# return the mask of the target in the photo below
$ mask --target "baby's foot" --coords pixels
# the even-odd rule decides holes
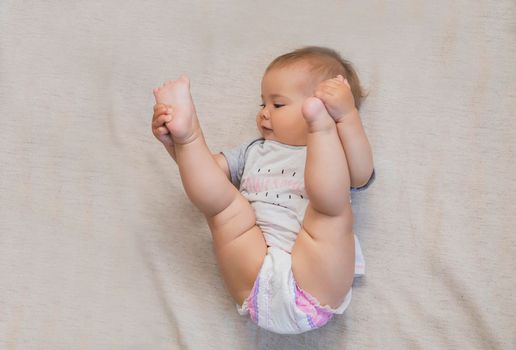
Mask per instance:
[[[335,122],[328,112],[323,102],[319,98],[313,97],[309,97],[303,104],[302,110],[304,118],[307,123],[308,127],[308,131],[312,133],[322,131],[327,131],[335,128]]]
[[[189,143],[196,139],[199,134],[197,127],[197,118],[195,109],[190,92],[189,78],[183,74],[178,80],[170,80],[166,82],[160,87],[153,90],[156,102],[172,106],[172,119],[165,124],[171,134],[175,144],[184,144]]]

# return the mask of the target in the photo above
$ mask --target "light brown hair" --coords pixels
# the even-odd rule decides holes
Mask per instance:
[[[274,68],[280,68],[288,66],[295,63],[308,63],[310,72],[314,74],[314,87],[321,82],[328,79],[334,78],[338,75],[342,75],[349,82],[354,99],[356,108],[359,108],[363,97],[366,96],[361,85],[356,71],[351,63],[334,50],[325,47],[307,46],[293,51],[280,56],[273,60],[266,69],[265,73]]]

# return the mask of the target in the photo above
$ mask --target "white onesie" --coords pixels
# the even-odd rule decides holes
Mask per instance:
[[[257,223],[264,234],[268,246],[274,246],[290,253],[302,224],[308,201],[304,185],[304,171],[306,159],[306,146],[292,146],[269,140],[258,139],[223,153],[228,162],[232,182],[250,203],[255,211]],[[364,270],[363,256],[358,241],[355,237],[357,244],[356,259],[358,264],[356,274],[363,274]],[[351,189],[352,192],[366,189],[374,180],[374,174],[365,186]]]

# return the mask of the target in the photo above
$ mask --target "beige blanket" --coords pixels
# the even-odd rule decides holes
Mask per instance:
[[[258,1],[19,1],[0,1],[0,349],[516,349],[516,238],[516,117],[516,3],[512,0],[442,1]],[[369,95],[360,113],[374,150],[377,181],[368,191],[354,195],[355,229],[362,243],[367,265],[366,276],[356,281],[351,308],[324,328],[301,335],[285,337],[260,330],[251,321],[238,315],[217,269],[207,225],[184,194],[176,166],[150,132],[153,87],[184,72],[191,76],[192,91],[207,141],[214,152],[233,147],[256,136],[253,119],[260,102],[260,78],[265,67],[275,56],[304,45],[320,45],[334,48],[355,63]]]

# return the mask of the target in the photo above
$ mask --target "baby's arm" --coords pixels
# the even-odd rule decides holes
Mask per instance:
[[[374,167],[372,152],[369,142],[365,133],[358,110],[355,110],[352,114],[346,115],[341,121],[337,122],[337,128],[339,136],[347,157],[348,165],[350,171],[351,187],[357,188],[366,185],[372,175]]]
[[[371,148],[363,127],[359,113],[355,106],[354,99],[349,84],[340,74],[338,77],[324,81],[318,86],[315,92],[315,96],[323,101],[329,113],[335,121],[337,125],[338,134],[345,152],[350,173],[351,187],[359,187],[365,185],[371,177],[374,168]]]
[[[158,103],[154,105],[154,112],[152,122],[152,130],[153,134],[163,145],[174,161],[176,160],[175,149],[173,141],[169,131],[165,124],[172,119],[170,106],[164,104]],[[213,154],[213,156],[218,165],[223,171],[228,179],[230,179],[230,174],[228,165],[226,159],[223,155],[219,153],[220,154]]]

